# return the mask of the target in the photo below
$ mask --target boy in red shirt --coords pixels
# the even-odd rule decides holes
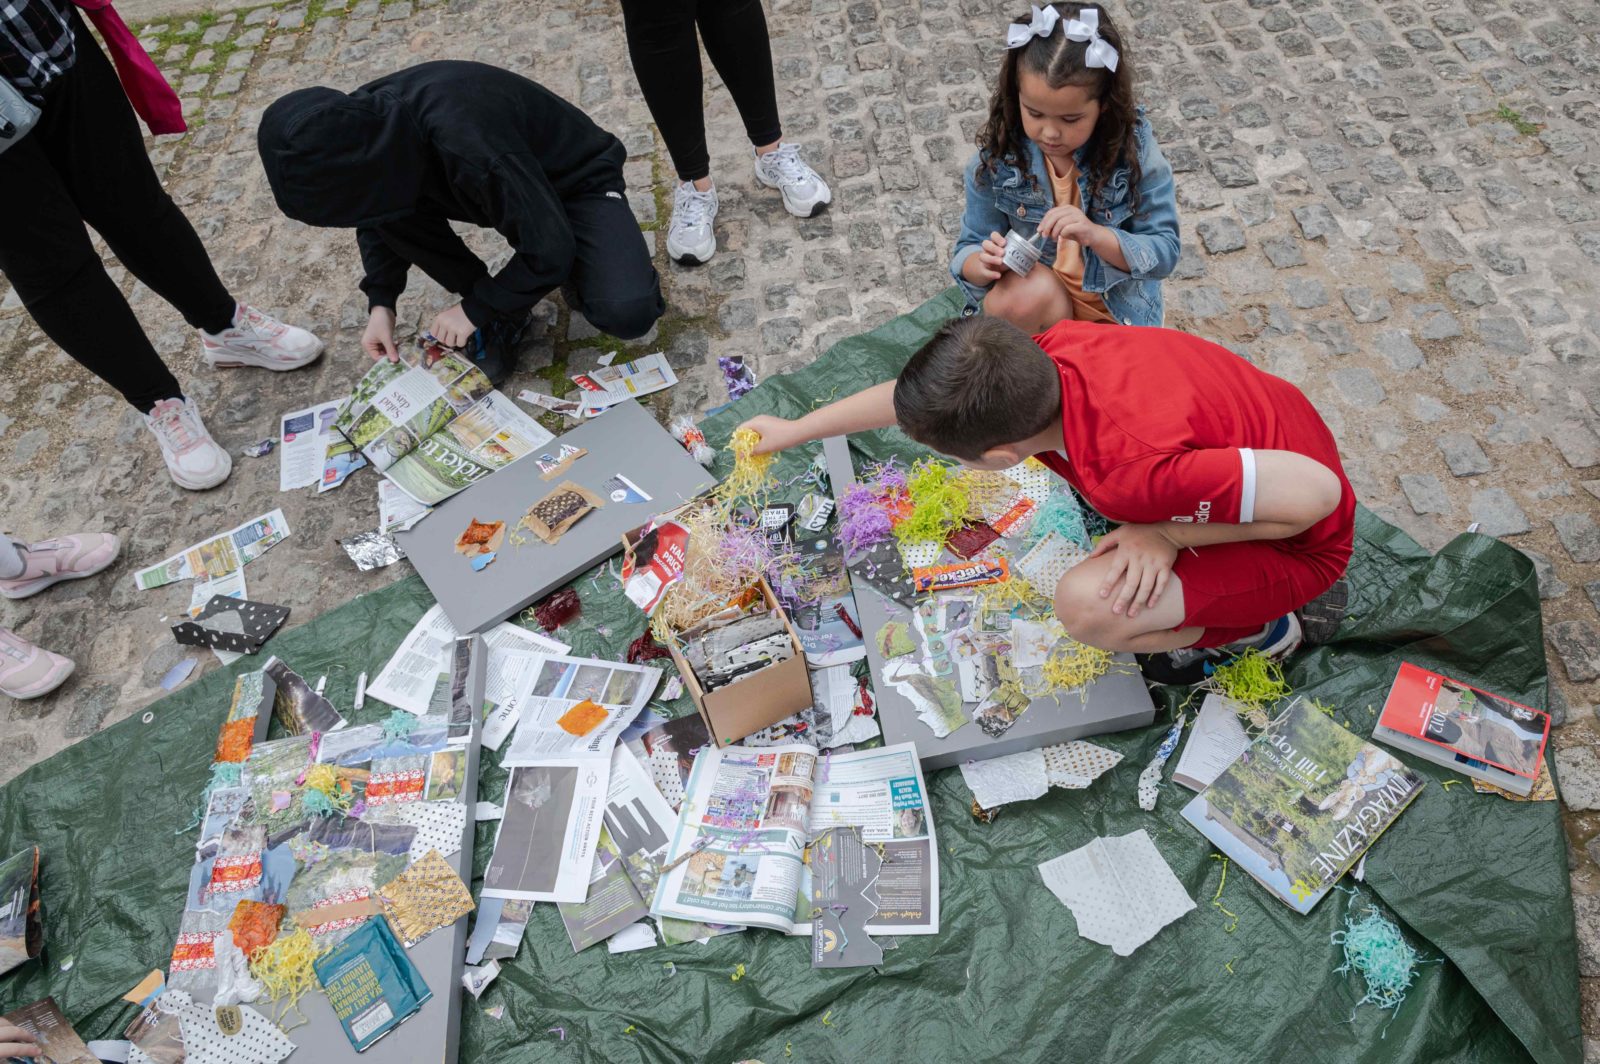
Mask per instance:
[[[1278,656],[1300,645],[1298,610],[1331,587],[1343,573],[1352,551],[1355,501],[1330,432],[1302,392],[1215,344],[1174,330],[1122,327],[1066,320],[1033,339],[1002,319],[980,316],[948,322],[914,355],[898,377],[791,421],[762,415],[745,423],[762,436],[762,452],[822,438],[898,424],[907,435],[976,469],[1003,469],[1036,455],[1107,519],[1120,524],[1054,588],[1056,613],[1072,638],[1103,649],[1156,656],[1145,667],[1158,680],[1198,678],[1198,665],[1253,647]]]

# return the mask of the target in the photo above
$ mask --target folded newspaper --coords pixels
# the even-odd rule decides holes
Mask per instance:
[[[493,388],[487,377],[464,356],[419,339],[417,350],[403,353],[399,362],[377,361],[361,379],[333,423],[371,463],[411,497],[426,505],[435,505],[482,478],[549,442],[554,436]]]
[[[768,928],[795,935],[809,935],[814,914],[807,853],[808,842],[833,827],[854,826],[868,845],[881,848],[882,868],[878,881],[879,911],[865,929],[871,934],[937,934],[939,927],[939,860],[927,791],[913,743],[819,757],[816,748],[799,743],[760,749],[706,748],[697,755],[683,806],[650,910],[656,917]]]

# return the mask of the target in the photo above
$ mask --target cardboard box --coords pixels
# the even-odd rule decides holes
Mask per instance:
[[[803,648],[793,627],[764,577],[758,585],[766,603],[782,617],[795,654],[790,659],[747,675],[726,686],[710,692],[702,690],[692,668],[679,651],[675,640],[669,642],[668,649],[689,694],[714,740],[720,746],[725,746],[778,722],[812,705],[813,696]]]

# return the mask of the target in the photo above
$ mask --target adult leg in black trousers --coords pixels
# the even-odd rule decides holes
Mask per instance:
[[[180,396],[180,387],[147,338],[127,302],[110,279],[85,230],[86,221],[100,233],[120,261],[141,281],[179,310],[191,325],[215,333],[230,328],[236,304],[215,272],[197,235],[162,187],[147,156],[136,119],[111,66],[74,12],[78,56],[72,68],[48,87],[39,123],[22,141],[5,153],[0,170],[0,200],[15,205],[0,228],[0,267],[41,329],[72,357],[123,394],[140,412],[147,412],[160,400]]]
[[[703,115],[703,78],[696,29],[740,113],[750,140],[758,150],[775,148],[781,138],[768,31],[760,0],[621,0],[631,61],[649,108],[672,157],[681,181],[702,182],[711,175]]]

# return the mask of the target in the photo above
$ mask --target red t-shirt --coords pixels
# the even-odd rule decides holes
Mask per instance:
[[[1190,522],[1249,523],[1255,519],[1255,450],[1288,450],[1313,458],[1336,472],[1344,488],[1340,503],[1329,516],[1281,544],[1309,553],[1336,551],[1347,561],[1353,539],[1355,495],[1343,472],[1334,438],[1310,401],[1293,385],[1260,369],[1216,344],[1177,330],[1116,326],[1067,320],[1034,338],[1061,372],[1065,457],[1049,452],[1036,457],[1070,483],[1102,516],[1120,523]]]

